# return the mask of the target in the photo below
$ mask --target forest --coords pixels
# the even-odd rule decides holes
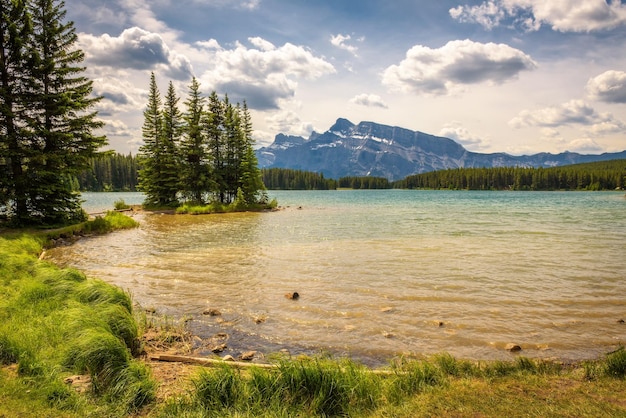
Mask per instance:
[[[495,168],[466,168],[436,171],[414,175],[393,183],[384,178],[372,177],[345,177],[337,180],[325,178],[323,174],[299,170],[280,168],[266,168],[260,170],[263,182],[269,190],[333,190],[339,188],[364,189],[383,189],[388,188],[419,189],[486,190],[608,190],[623,189],[626,185],[626,160],[611,160],[607,161],[548,168],[503,167]],[[90,168],[77,177],[77,187],[83,191],[136,191],[138,166],[135,156],[107,153],[91,159]]]
[[[394,188],[413,189],[487,190],[529,190],[533,191],[568,190],[608,190],[623,189],[626,184],[626,160],[610,160],[606,161],[547,168],[506,167],[486,168],[463,168],[435,171],[409,176],[403,180],[394,183]]]

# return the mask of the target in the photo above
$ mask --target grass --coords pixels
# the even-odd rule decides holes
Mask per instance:
[[[98,415],[120,416],[138,410],[154,399],[156,386],[146,365],[133,358],[140,350],[137,327],[133,314],[130,297],[120,290],[95,279],[89,279],[74,269],[60,269],[37,258],[43,247],[41,238],[21,236],[12,239],[0,238],[0,365],[11,366],[0,373],[0,416],[14,416],[14,411],[5,405],[12,405],[15,398],[30,405],[30,416],[82,416],[98,410]],[[88,396],[82,396],[63,381],[68,375],[89,374],[93,383]]]
[[[597,416],[626,417],[626,402],[622,395],[626,389],[626,382],[622,368],[624,364],[624,349],[620,349],[593,363],[597,372],[593,380],[588,380],[580,366],[564,366],[557,363],[518,357],[514,362],[473,362],[458,360],[447,354],[441,354],[425,360],[397,360],[384,372],[376,372],[346,359],[339,360],[327,358],[279,359],[275,369],[253,368],[243,371],[230,367],[227,363],[214,369],[201,369],[193,379],[193,389],[189,394],[169,400],[154,416],[169,417],[179,416],[186,417],[381,417],[480,416],[495,417],[504,416],[557,417],[564,416],[593,417]]]
[[[266,204],[242,204],[237,201],[230,204],[223,204],[218,202],[214,202],[206,205],[202,205],[191,203],[186,203],[176,209],[176,213],[181,214],[187,214],[196,215],[218,213],[224,213],[248,211],[261,211],[275,209],[278,205],[277,201],[274,199]]]

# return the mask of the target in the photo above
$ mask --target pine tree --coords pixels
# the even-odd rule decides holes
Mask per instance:
[[[145,204],[151,206],[155,206],[161,204],[161,199],[160,190],[158,182],[160,159],[162,158],[160,150],[163,133],[163,123],[161,109],[161,98],[154,73],[152,73],[149,88],[148,104],[144,112],[144,122],[142,128],[142,133],[144,144],[140,147],[138,156],[140,168],[139,173],[139,188],[146,195]]]
[[[214,192],[216,193],[220,202],[225,204],[226,200],[226,174],[225,170],[226,166],[226,155],[224,135],[225,123],[225,110],[224,105],[214,90],[208,98],[208,108],[203,123],[203,130],[205,133],[207,146],[212,159],[213,165],[212,175],[215,186]]]
[[[106,137],[93,135],[93,130],[103,127],[103,122],[97,120],[97,112],[91,110],[101,98],[92,96],[92,81],[82,75],[86,69],[80,65],[84,59],[84,52],[74,47],[78,39],[72,22],[65,22],[66,13],[64,1],[54,0],[32,0],[26,3],[34,27],[29,41],[25,46],[27,60],[25,69],[24,96],[27,116],[25,122],[28,127],[30,149],[26,165],[28,177],[27,197],[29,209],[29,221],[50,224],[65,223],[85,219],[80,204],[80,196],[72,190],[72,178],[88,166],[89,160],[106,142]]]
[[[164,202],[168,205],[178,205],[177,195],[180,188],[180,182],[179,145],[183,131],[183,118],[178,106],[178,98],[172,82],[170,82],[166,96],[163,111],[163,138],[161,142],[163,155],[160,175],[162,183],[162,192],[165,198]]]
[[[258,166],[258,161],[254,149],[255,142],[252,136],[252,125],[250,113],[245,100],[241,112],[241,130],[243,138],[243,153],[241,162],[240,185],[244,198],[247,204],[255,204],[268,199],[264,192],[266,188],[263,182],[261,172]]]
[[[198,203],[204,203],[203,196],[212,189],[210,178],[209,156],[205,139],[205,135],[202,129],[202,122],[204,115],[204,104],[205,100],[201,95],[200,90],[200,86],[195,76],[189,88],[188,98],[185,104],[186,106],[184,134],[182,139],[180,148],[181,156],[181,170],[184,181],[181,186],[182,193],[186,198]]]
[[[27,160],[27,154],[30,148],[21,128],[23,124],[24,92],[24,79],[26,64],[25,48],[32,35],[32,24],[24,1],[0,1],[0,211],[12,215],[17,224],[25,223],[28,219],[28,205],[27,192],[28,180],[24,165]]]

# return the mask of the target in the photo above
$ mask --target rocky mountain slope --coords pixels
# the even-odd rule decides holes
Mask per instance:
[[[515,156],[504,153],[483,154],[467,151],[463,146],[448,138],[439,137],[416,131],[369,122],[361,122],[357,125],[341,117],[329,130],[321,134],[313,132],[308,139],[301,137],[278,134],[271,145],[256,150],[260,168],[277,167],[319,172],[328,178],[338,178],[346,176],[376,176],[396,180],[404,178],[408,175],[443,169],[466,167],[499,167],[504,166],[549,167],[596,161],[626,158],[626,151],[596,155],[589,155],[567,152],[557,154],[543,153],[531,155]]]

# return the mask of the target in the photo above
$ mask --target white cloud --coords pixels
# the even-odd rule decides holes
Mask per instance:
[[[252,45],[263,51],[271,51],[276,49],[275,45],[268,41],[262,38],[258,37],[250,37],[248,39]]]
[[[459,143],[468,149],[474,151],[476,151],[487,147],[483,139],[476,135],[475,135],[465,128],[458,122],[447,123],[440,131],[438,136],[440,136],[452,139]]]
[[[626,130],[626,126],[620,121],[615,119],[611,114],[605,113],[598,113],[589,105],[581,100],[572,100],[559,106],[545,108],[533,111],[525,110],[520,112],[518,116],[512,119],[509,123],[512,127],[517,128],[535,126],[555,128],[560,126],[569,125],[583,125],[589,134],[602,135],[608,133],[613,133]]]
[[[460,6],[450,9],[449,12],[452,17],[464,23],[477,23],[489,30],[499,25],[501,20],[505,18],[505,11],[493,1],[487,1],[478,6]]]
[[[354,104],[361,105],[369,107],[378,107],[386,109],[389,107],[385,102],[379,95],[371,94],[364,94],[366,93],[355,96],[349,101]]]
[[[338,48],[345,50],[349,52],[355,56],[357,55],[358,48],[352,45],[350,45],[346,42],[351,40],[351,35],[346,35],[339,34],[331,36],[331,44]]]
[[[272,109],[278,109],[280,100],[290,99],[294,96],[298,84],[296,80],[301,79],[313,80],[335,72],[335,68],[323,58],[317,57],[309,50],[304,47],[286,43],[278,48],[261,38],[251,38],[251,43],[258,48],[249,48],[239,43],[232,49],[222,49],[215,52],[210,61],[213,66],[200,77],[202,84],[217,91],[227,92],[234,101],[240,101],[245,99],[251,108],[263,110]]]
[[[313,123],[302,121],[299,115],[292,110],[281,110],[265,118],[267,127],[276,133],[283,133],[289,135],[300,136],[308,138],[314,130]]]
[[[584,153],[598,153],[602,152],[604,148],[598,144],[591,138],[580,138],[574,140],[570,142],[566,145],[566,149],[573,152]]]
[[[219,50],[222,49],[218,41],[212,38],[206,41],[198,41],[194,44],[202,48],[209,49]]]
[[[626,72],[620,71],[607,71],[589,80],[586,87],[590,98],[610,103],[626,103]]]
[[[163,69],[167,75],[178,80],[184,80],[189,79],[192,72],[192,67],[188,58],[171,51],[161,36],[136,27],[124,30],[117,38],[106,34],[95,36],[88,34],[80,34],[79,39],[80,48],[86,52],[86,61],[92,64],[114,68],[122,68],[142,70],[153,69]]]
[[[544,24],[550,26],[553,30],[563,32],[587,32],[611,29],[626,23],[626,6],[622,5],[620,0],[607,1],[602,0],[489,0],[478,6],[463,5],[450,9],[449,12],[452,17],[462,22],[478,23],[488,30],[498,26],[507,18],[512,19],[514,25],[518,26],[530,31],[537,30]]]
[[[420,45],[413,46],[406,54],[406,58],[397,65],[393,65],[384,70],[382,82],[391,88],[399,91],[442,95],[449,93],[459,86],[484,82],[489,82],[498,84],[516,78],[521,71],[536,69],[536,64],[530,57],[519,50],[504,44],[486,43],[480,43],[469,40],[457,40],[449,42],[439,49],[433,49]]]
[[[137,88],[134,84],[125,79],[126,74],[123,72],[114,75],[110,74],[105,78],[101,76],[93,79],[93,86],[94,94],[104,98],[97,105],[98,112],[102,115],[110,115],[119,112],[128,112],[143,108],[147,99],[145,90]]]

